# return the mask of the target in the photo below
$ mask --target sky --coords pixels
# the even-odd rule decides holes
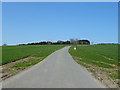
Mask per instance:
[[[120,0],[2,0],[2,2],[119,2]]]
[[[92,41],[90,42],[99,43],[117,43],[118,41],[118,3],[116,2],[5,2],[3,3],[2,4],[2,36],[3,44],[5,43],[9,45],[14,45],[19,44],[32,42],[49,41],[53,41],[64,40],[62,41],[69,40],[70,38],[85,39]]]

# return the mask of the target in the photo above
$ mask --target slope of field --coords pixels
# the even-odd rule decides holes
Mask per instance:
[[[44,58],[49,55],[53,52],[65,46],[63,45],[27,45],[25,46],[3,46],[2,49],[2,64],[6,64],[12,62],[13,62],[20,59],[31,56],[32,57],[40,57]]]
[[[111,80],[114,84],[114,82],[117,83],[119,82],[117,82],[119,78],[118,75],[118,66],[117,68],[118,62],[118,45],[90,45],[88,46],[77,46],[77,50],[72,49],[76,46],[72,46],[69,50],[70,53],[77,62],[82,65],[85,66],[88,70],[92,72],[96,75],[99,75],[96,77],[101,77],[101,81],[102,80],[104,81],[106,77],[107,80]],[[107,83],[107,84],[111,84],[109,83],[111,82]],[[111,87],[110,85],[109,87]]]

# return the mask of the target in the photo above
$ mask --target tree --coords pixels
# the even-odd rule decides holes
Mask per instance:
[[[7,46],[7,44],[3,44],[3,46]]]
[[[63,41],[59,40],[58,39],[57,44],[63,44]]]
[[[70,40],[70,44],[74,44],[74,40],[75,41],[72,37]]]
[[[71,38],[70,41],[71,44],[77,45],[78,43],[78,39],[77,38],[75,39]]]
[[[50,45],[53,43],[51,41],[47,41],[47,44]]]

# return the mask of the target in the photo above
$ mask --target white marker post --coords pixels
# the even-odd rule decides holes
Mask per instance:
[[[76,47],[74,47],[74,50],[76,50]]]

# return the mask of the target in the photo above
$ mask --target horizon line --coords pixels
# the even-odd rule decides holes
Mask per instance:
[[[93,42],[93,44],[103,44],[101,43],[106,44],[112,44],[112,43],[116,44],[120,44],[119,42]],[[13,45],[17,45],[22,44],[35,43],[39,43],[37,42],[29,42],[25,43],[21,43],[11,44],[4,43],[8,45],[6,46]],[[4,44],[1,45],[0,43],[0,46],[3,46]],[[91,41],[91,43],[92,43],[92,42]]]

